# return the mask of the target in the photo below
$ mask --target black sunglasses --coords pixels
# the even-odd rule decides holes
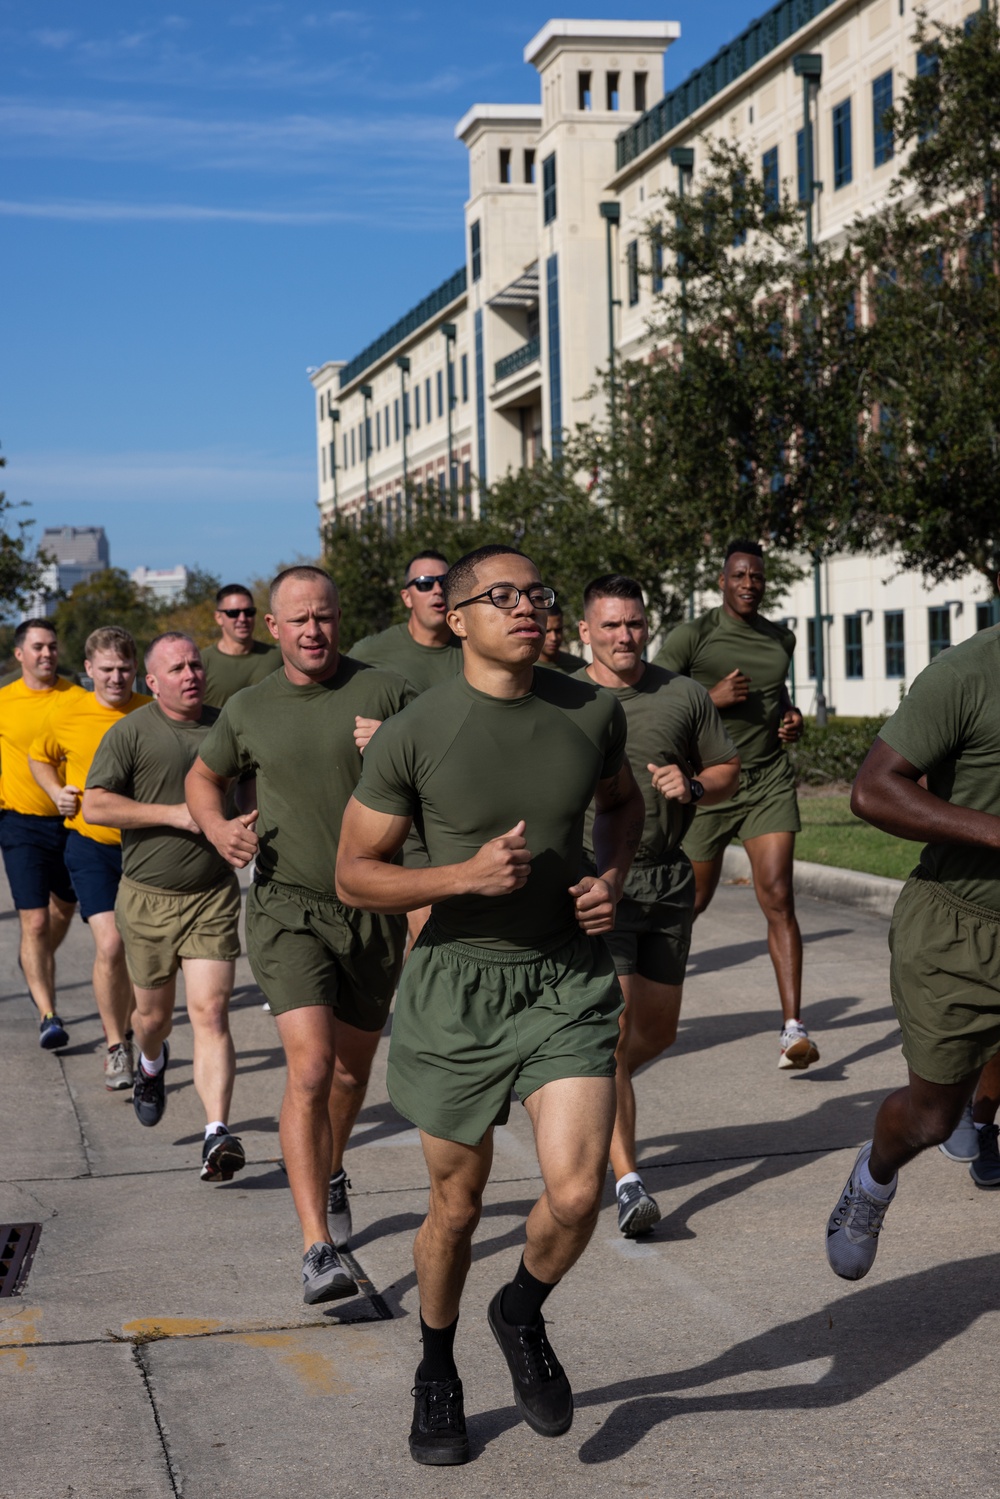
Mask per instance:
[[[422,593],[431,591],[437,584],[443,588],[444,580],[447,574],[440,575],[422,575],[414,577],[404,583],[403,588],[413,588]]]
[[[235,619],[244,616],[250,618],[254,618],[258,612],[255,606],[232,609],[221,609],[220,612],[226,617],[230,619]]]

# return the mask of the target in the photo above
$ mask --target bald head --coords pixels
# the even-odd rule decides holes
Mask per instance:
[[[336,584],[324,570],[312,565],[298,565],[283,570],[271,581],[269,593],[269,609],[271,614],[275,614],[277,601],[287,584],[293,582],[312,584],[314,588],[326,584],[331,591],[334,601],[337,602],[338,594]]]

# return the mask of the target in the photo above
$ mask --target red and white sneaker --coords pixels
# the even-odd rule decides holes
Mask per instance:
[[[790,1069],[803,1070],[819,1060],[819,1050],[800,1021],[793,1020],[786,1023],[781,1034],[780,1042],[779,1069]]]

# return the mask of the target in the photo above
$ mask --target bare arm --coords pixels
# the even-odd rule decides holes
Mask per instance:
[[[196,828],[203,832],[224,859],[236,868],[243,868],[255,858],[258,848],[258,838],[254,829],[258,814],[255,806],[257,782],[253,782],[254,808],[231,819],[226,816],[226,797],[233,780],[219,775],[210,769],[199,756],[195,760],[186,777],[185,786],[186,801]]]
[[[124,830],[158,827],[167,827],[183,831],[195,832],[200,831],[192,818],[185,803],[173,804],[143,803],[124,795],[101,788],[87,788],[83,794],[83,814],[86,821],[96,826],[106,826]]]
[[[923,773],[895,751],[882,738],[876,738],[856,778],[851,799],[851,809],[860,818],[898,837],[924,842],[954,843],[1000,849],[1000,817],[949,803],[936,796],[920,784]]]
[[[599,782],[594,795],[595,815],[593,834],[595,861],[599,875],[585,876],[568,891],[574,899],[578,924],[587,935],[597,935],[613,929],[615,908],[621,896],[625,879],[641,839],[645,818],[643,798],[626,757],[617,774]]]
[[[81,788],[71,785],[64,785],[55,766],[46,761],[38,761],[29,757],[29,768],[35,781],[49,797],[62,817],[75,817],[80,805]]]
[[[730,799],[735,793],[739,784],[740,761],[738,756],[728,761],[704,768],[695,777],[704,788],[704,794],[699,803],[703,807]],[[668,800],[677,800],[683,805],[691,802],[691,780],[677,764],[671,764],[659,767],[651,763],[646,766],[650,772],[654,788]]]
[[[411,825],[411,818],[373,811],[352,797],[345,811],[338,848],[335,886],[340,899],[351,906],[384,914],[400,914],[467,893],[498,897],[522,887],[528,878],[531,856],[524,837],[525,823],[519,822],[506,834],[487,842],[471,860],[432,868],[410,869],[390,863],[402,846]]]

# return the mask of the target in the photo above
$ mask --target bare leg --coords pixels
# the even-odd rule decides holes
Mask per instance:
[[[531,1121],[545,1190],[529,1214],[526,1226],[525,1268],[537,1279],[551,1285],[561,1279],[583,1253],[597,1221],[615,1117],[615,1088],[613,1079],[567,1078],[546,1083],[524,1101]]]
[[[909,1069],[909,1084],[887,1096],[877,1114],[869,1168],[875,1181],[888,1186],[896,1172],[923,1151],[946,1140],[955,1128],[976,1084],[977,1074],[973,1073],[958,1083],[945,1085],[928,1082]]]
[[[235,1051],[229,1027],[229,1004],[233,988],[235,965],[231,960],[183,959],[182,964],[188,1014],[192,1025],[194,1086],[205,1109],[207,1122],[228,1120],[235,1077]]]
[[[1000,1053],[998,1053],[983,1068],[976,1091],[973,1112],[974,1121],[978,1125],[995,1123],[1000,1105]]]
[[[714,896],[722,873],[724,850],[722,850],[711,861],[692,861],[695,878],[695,893],[694,914],[695,918],[704,912]]]
[[[334,1020],[335,1061],[329,1099],[329,1112],[331,1135],[331,1158],[329,1175],[335,1175],[342,1169],[344,1153],[365,1097],[372,1063],[382,1032],[363,1031],[340,1021]]]
[[[788,831],[761,835],[747,840],[744,846],[750,860],[756,896],[767,921],[769,951],[777,982],[784,1022],[799,1018],[801,1008],[802,940],[794,909],[793,872],[795,834]]]
[[[95,957],[93,969],[93,986],[95,998],[109,1048],[123,1042],[134,1000],[132,986],[128,976],[121,937],[117,929],[113,910],[90,915],[88,922],[95,944]]]
[[[632,1076],[639,1066],[656,1058],[675,1041],[683,987],[660,984],[637,974],[618,976],[626,1004],[620,1020],[620,1036],[616,1054],[616,1116],[610,1151],[611,1166],[616,1180],[625,1174],[636,1170],[636,1111]]]
[[[287,1077],[279,1125],[280,1142],[293,1199],[303,1232],[304,1253],[316,1242],[331,1242],[327,1221],[327,1206],[332,1145],[330,1099],[335,1063],[335,1021],[332,1009],[324,1005],[309,1005],[277,1015],[276,1021],[287,1062]]]
[[[461,1295],[471,1262],[471,1242],[481,1214],[483,1194],[493,1159],[493,1132],[491,1128],[478,1146],[469,1146],[421,1133],[421,1141],[430,1179],[428,1214],[414,1240],[414,1257],[420,1300],[421,1317],[427,1326],[438,1329],[449,1328],[458,1316]]]
[[[135,1004],[133,1023],[135,1038],[141,1052],[152,1062],[156,1062],[162,1051],[163,1044],[172,1031],[176,986],[176,973],[165,985],[154,989],[134,988]]]
[[[19,960],[29,991],[41,1017],[56,1010],[54,953],[64,938],[76,907],[51,894],[48,907],[19,910],[20,936]]]

